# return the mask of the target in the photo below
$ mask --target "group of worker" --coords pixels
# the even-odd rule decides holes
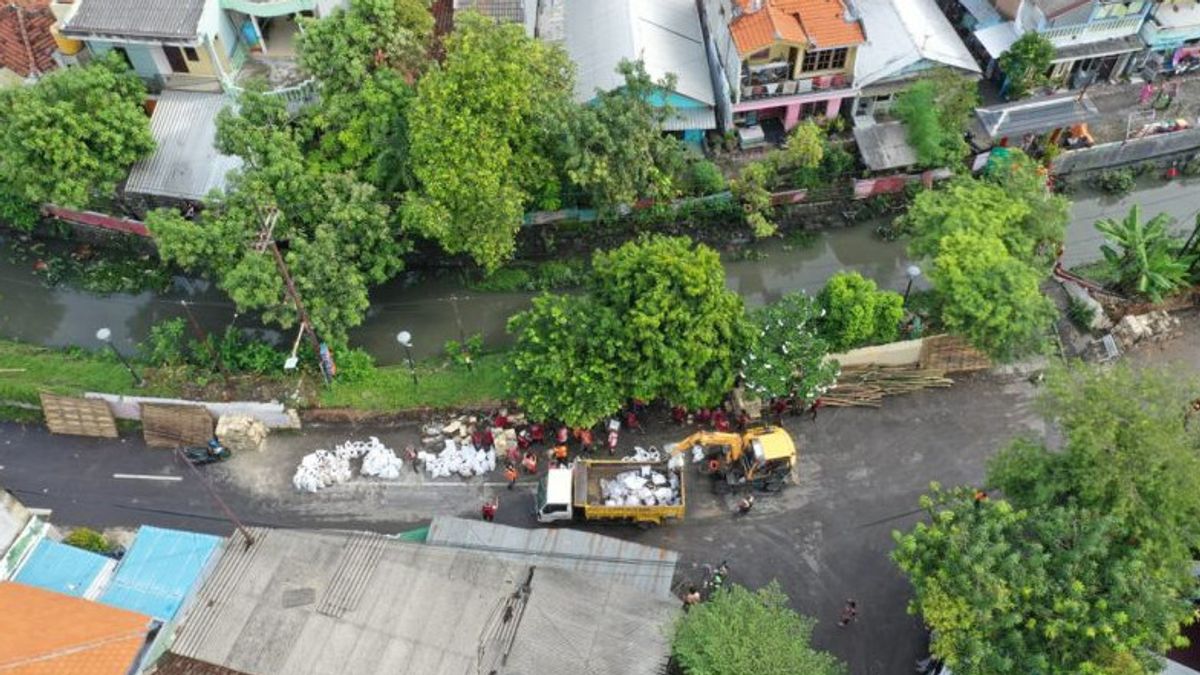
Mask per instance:
[[[724,406],[715,408],[699,408],[693,412],[682,406],[674,406],[671,411],[671,416],[674,423],[681,426],[693,423],[702,426],[711,426],[716,432],[729,432],[733,430],[744,432],[751,423],[751,418],[745,410],[734,413],[730,411],[735,407],[731,401],[727,401]],[[776,397],[769,400],[768,405],[775,426],[782,426],[782,419],[785,414],[797,415],[808,414],[811,420],[815,422],[819,410],[825,406],[825,402],[820,396],[811,401],[794,395],[786,397]]]

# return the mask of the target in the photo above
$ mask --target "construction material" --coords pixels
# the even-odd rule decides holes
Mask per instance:
[[[147,446],[153,447],[172,448],[186,446],[205,445],[213,436],[213,419],[208,410],[200,406],[190,405],[155,404],[143,404],[142,409],[143,435]]]
[[[243,415],[226,415],[221,417],[217,425],[216,434],[219,441],[228,448],[235,452],[242,452],[259,451],[263,448],[268,432],[268,427],[257,418]]]
[[[477,449],[469,442],[458,442],[448,439],[444,443],[442,450],[436,454],[425,451],[418,452],[418,458],[433,479],[458,475],[465,478],[491,473],[496,467],[496,453],[494,449],[484,450]]]
[[[58,434],[108,438],[117,438],[118,434],[113,414],[106,402],[53,395],[42,392],[40,396],[44,418],[51,433]]]
[[[914,364],[920,369],[930,371],[941,371],[942,375],[953,373],[970,372],[990,369],[993,364],[988,356],[973,346],[962,337],[950,335],[940,335],[923,339],[918,363]]]
[[[385,447],[376,437],[370,437],[368,441],[347,441],[338,445],[331,451],[320,449],[303,457],[293,478],[293,484],[298,491],[315,492],[350,480],[353,476],[351,460],[362,459],[361,475],[394,480],[399,478],[403,470],[403,463],[390,448]]]
[[[909,393],[929,388],[944,388],[953,385],[953,380],[946,378],[943,370],[904,366],[857,366],[843,368],[838,383],[820,397],[823,404],[832,407],[880,407],[884,397]]]
[[[1119,342],[1122,348],[1126,351],[1143,342],[1158,342],[1172,338],[1178,333],[1180,326],[1180,320],[1165,311],[1153,311],[1143,314],[1124,316],[1112,330],[1112,334]]]

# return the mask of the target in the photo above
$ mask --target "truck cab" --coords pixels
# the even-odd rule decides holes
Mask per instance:
[[[545,523],[574,519],[572,498],[573,492],[573,471],[569,468],[550,468],[539,482],[535,506],[535,515],[538,521]]]

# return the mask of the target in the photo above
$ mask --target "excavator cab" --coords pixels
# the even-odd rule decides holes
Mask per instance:
[[[794,442],[783,428],[765,426],[752,428],[741,434],[722,432],[699,432],[668,448],[671,453],[694,452],[700,447],[699,469],[701,473],[712,477],[715,492],[722,493],[753,487],[760,490],[777,491],[782,489],[795,464],[796,450]]]

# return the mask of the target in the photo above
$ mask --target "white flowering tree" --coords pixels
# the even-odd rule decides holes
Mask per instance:
[[[795,292],[784,296],[777,302],[754,311],[750,316],[756,328],[753,341],[742,362],[741,371],[747,391],[764,400],[795,394],[797,400],[813,401],[835,383],[839,372],[838,362],[826,358],[830,348],[825,340],[819,336],[816,324],[820,314],[815,302],[803,292]]]

